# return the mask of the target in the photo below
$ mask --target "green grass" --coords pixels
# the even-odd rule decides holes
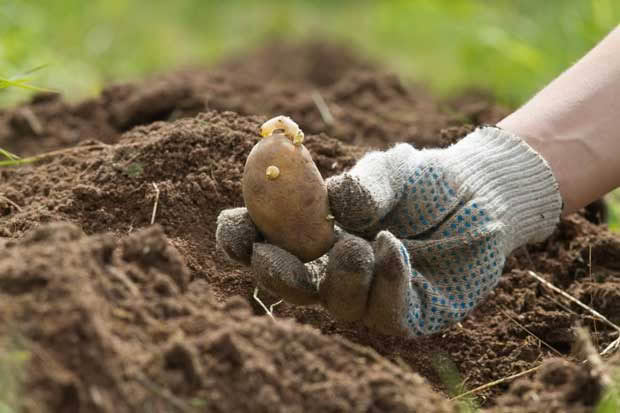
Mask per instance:
[[[605,199],[609,208],[609,213],[608,224],[609,228],[613,231],[620,232],[620,189],[607,195]]]
[[[3,91],[7,89],[20,89],[37,92],[50,92],[53,90],[49,89],[43,88],[30,84],[32,74],[43,69],[46,65],[41,65],[29,70],[22,74],[7,78],[0,77],[0,91]],[[22,158],[4,149],[0,148],[0,167],[7,166],[15,166],[33,162],[40,158],[36,156],[27,158]],[[1,408],[0,413],[2,413]]]
[[[450,94],[467,87],[481,87],[493,91],[501,101],[514,105],[521,103],[582,55],[620,21],[620,2],[613,0],[567,0],[560,2],[544,2],[537,0],[510,1],[436,0],[379,2],[368,0],[329,1],[325,0],[204,1],[200,0],[154,1],[94,0],[87,5],[77,0],[26,0],[18,1],[0,0],[0,73],[15,73],[23,68],[52,63],[42,76],[43,85],[53,85],[73,98],[91,95],[113,79],[129,79],[195,61],[207,62],[257,44],[274,35],[293,38],[317,34],[351,41],[406,76],[421,80],[442,94]],[[5,103],[23,99],[23,95],[13,93],[2,98]]]
[[[0,76],[0,90],[11,88],[19,88],[35,92],[43,92],[47,91],[51,92],[52,90],[43,88],[29,84],[32,79],[32,75],[36,72],[43,69],[48,65],[41,65],[29,70],[22,74],[16,75],[9,78],[5,78]]]
[[[26,158],[12,157],[7,157],[4,159],[0,159],[0,167],[9,167],[22,165],[32,163],[37,161],[41,157],[35,156]],[[7,153],[7,151],[0,149],[0,154]]]
[[[15,413],[19,412],[21,408],[22,392],[21,385],[25,375],[25,367],[30,358],[30,353],[24,349],[23,344],[19,338],[15,336],[10,338],[7,336],[0,341],[0,413]]]
[[[615,413],[620,412],[620,369],[616,368],[612,373],[613,383],[602,398],[597,407],[594,413]]]
[[[454,362],[450,359],[448,355],[437,353],[432,357],[432,364],[436,373],[437,373],[447,392],[449,397],[454,397],[466,392],[468,390]],[[459,413],[473,413],[479,411],[479,404],[474,395],[472,395],[455,401],[454,402],[457,406]]]
[[[0,149],[0,155],[4,157],[6,160],[11,161],[15,161],[20,159],[19,156],[18,156],[7,151],[1,148]]]

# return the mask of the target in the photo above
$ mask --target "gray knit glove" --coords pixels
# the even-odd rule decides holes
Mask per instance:
[[[259,242],[260,237],[244,209],[224,210],[218,219],[217,239],[219,246],[232,258],[251,265],[260,285],[289,301],[300,304],[320,302],[338,319],[361,320],[369,327],[387,334],[414,336],[433,333],[464,318],[498,282],[507,255],[522,244],[544,240],[554,229],[559,219],[562,203],[557,184],[546,161],[518,137],[494,127],[484,127],[476,130],[456,144],[446,149],[418,150],[407,144],[400,144],[387,151],[368,154],[347,173],[328,179],[327,183],[331,210],[341,228],[335,245],[326,256],[304,265],[296,257],[272,245]]]

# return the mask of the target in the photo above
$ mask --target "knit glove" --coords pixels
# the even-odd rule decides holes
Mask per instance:
[[[219,246],[232,258],[251,265],[260,285],[287,300],[301,304],[321,302],[335,317],[346,320],[361,320],[369,327],[383,333],[405,336],[416,336],[434,333],[464,318],[498,282],[507,255],[524,243],[541,241],[551,234],[559,219],[562,203],[557,184],[546,161],[518,137],[494,127],[481,127],[447,149],[417,150],[407,144],[400,144],[387,151],[370,153],[363,158],[348,172],[328,179],[327,184],[331,211],[340,227],[336,244],[324,257],[304,265],[297,258],[275,246],[261,242],[260,236],[244,209],[223,211],[218,220],[217,238]]]

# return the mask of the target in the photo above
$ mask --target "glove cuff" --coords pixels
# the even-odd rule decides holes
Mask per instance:
[[[492,217],[506,226],[507,237],[506,254],[527,243],[543,241],[552,233],[558,223],[563,205],[557,182],[547,162],[522,139],[511,133],[496,127],[486,126],[477,129],[459,142],[447,149],[445,155],[452,170],[460,172],[456,179],[461,182],[461,191],[469,191],[461,197],[473,196],[487,208]]]

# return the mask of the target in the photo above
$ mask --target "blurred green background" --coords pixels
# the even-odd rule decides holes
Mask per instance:
[[[224,55],[238,53],[275,35],[297,38],[319,34],[323,37],[348,40],[407,77],[425,83],[444,96],[472,87],[483,88],[493,93],[499,101],[515,107],[520,104],[581,56],[620,22],[620,0],[511,1],[505,0],[348,1],[310,0],[215,1],[183,0],[170,1],[80,0],[0,0],[0,76],[9,77],[42,64],[50,65],[36,74],[33,83],[61,91],[72,100],[97,93],[107,82],[137,78],[146,74],[196,62],[210,62]],[[26,98],[26,92],[8,88],[0,96],[0,106]],[[612,225],[618,227],[618,207],[612,209]]]

